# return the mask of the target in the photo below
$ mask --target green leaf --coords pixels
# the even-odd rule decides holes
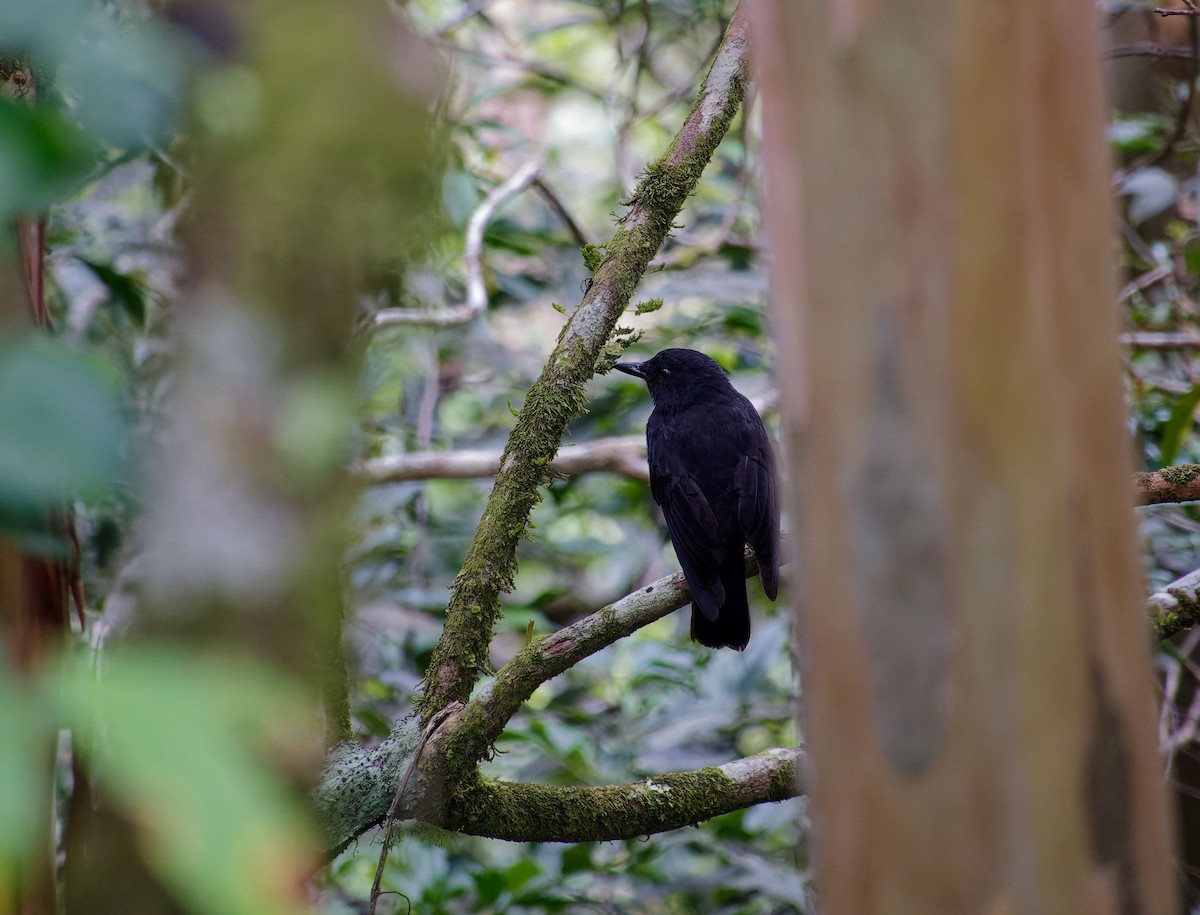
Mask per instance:
[[[65,666],[61,695],[67,724],[74,729],[94,774],[139,831],[147,862],[194,912],[212,915],[292,915],[307,911],[300,891],[316,850],[315,832],[298,797],[267,764],[263,750],[270,747],[278,753],[312,741],[306,697],[292,685],[252,662],[159,648],[107,653],[99,677],[82,655]]]
[[[0,97],[0,219],[7,221],[20,212],[41,210],[75,191],[92,170],[97,160],[87,136],[55,109],[48,107],[36,108]]]
[[[0,733],[5,737],[0,742],[0,797],[0,866],[25,861],[37,839],[49,826],[48,817],[51,795],[48,775],[53,760],[56,725],[40,700],[27,689],[23,689],[4,671],[0,671]]]
[[[597,270],[605,255],[606,249],[604,245],[590,244],[585,244],[580,248],[585,267],[588,271],[593,273]]]
[[[1193,424],[1193,414],[1200,402],[1200,384],[1198,384],[1176,402],[1172,409],[1170,417],[1164,427],[1161,440],[1161,460],[1164,467],[1174,462],[1185,436]]]
[[[113,481],[123,465],[120,449],[123,425],[112,383],[99,364],[45,337],[33,336],[13,346],[0,349],[0,447],[0,514],[27,513],[70,494],[85,499],[100,495]]]
[[[531,858],[521,858],[504,872],[504,878],[507,890],[514,894],[535,877],[541,874],[542,870],[539,864]]]
[[[595,866],[592,860],[592,845],[588,843],[578,843],[565,849],[562,858],[562,871],[564,875],[571,874],[578,872],[592,870]]]

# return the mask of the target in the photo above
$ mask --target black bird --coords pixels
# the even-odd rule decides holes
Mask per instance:
[[[749,641],[750,629],[743,550],[747,543],[754,548],[763,589],[771,601],[777,597],[779,561],[779,512],[773,454],[764,425],[751,403],[733,387],[721,367],[704,353],[672,347],[641,363],[617,363],[613,368],[646,381],[654,406],[646,430],[651,492],[664,514],[672,543],[693,595],[691,637],[707,647],[744,649]]]

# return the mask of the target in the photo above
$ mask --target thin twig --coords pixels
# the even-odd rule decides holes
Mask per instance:
[[[582,229],[558,196],[540,176],[533,181],[533,188],[538,191],[562,221],[579,247],[589,244],[589,240]]]
[[[490,52],[475,48],[465,47],[446,40],[434,38],[433,42],[434,46],[460,57],[477,59],[490,68],[496,68],[501,65],[511,66],[527,73],[568,89],[585,94],[599,101],[605,101],[605,92],[581,82],[538,61],[523,58],[516,53],[500,52]]]
[[[357,481],[365,485],[373,485],[434,479],[477,479],[495,476],[500,468],[502,454],[500,450],[469,449],[450,451],[421,451],[405,454],[368,458],[351,465],[350,472]],[[553,477],[571,477],[592,472],[606,472],[645,482],[649,479],[644,435],[606,437],[586,442],[564,445],[550,463],[549,469]],[[778,407],[778,394],[773,390],[751,397],[751,403],[762,416],[774,414]]]
[[[369,915],[375,915],[376,907],[380,891],[382,877],[393,836],[393,828],[411,777],[421,757],[422,752],[429,738],[444,721],[455,711],[462,707],[456,703],[451,703],[431,717],[423,729],[419,740],[399,783],[383,824],[383,842],[369,898]]]
[[[402,308],[382,309],[374,315],[373,323],[376,328],[399,325],[444,328],[467,324],[487,309],[487,291],[483,273],[482,258],[484,233],[488,224],[503,205],[531,185],[537,178],[540,168],[540,163],[530,162],[518,169],[507,181],[493,189],[471,215],[466,232],[464,256],[467,286],[466,302],[444,310],[432,311]]]
[[[1143,290],[1161,281],[1171,279],[1173,272],[1169,266],[1158,266],[1140,275],[1123,287],[1119,293],[1118,301],[1123,302],[1129,299],[1135,293]]]
[[[1200,42],[1200,35],[1195,18],[1191,18],[1188,23],[1189,40],[1191,55],[1191,67],[1188,75],[1186,95],[1177,114],[1176,121],[1171,135],[1162,149],[1148,161],[1147,165],[1155,165],[1165,160],[1174,150],[1177,145],[1183,138],[1186,132],[1195,96],[1197,79],[1200,78],[1200,59],[1197,55]],[[1200,10],[1192,0],[1183,0],[1192,16],[1200,15]]]
[[[1186,48],[1168,47],[1147,43],[1136,43],[1132,44],[1113,47],[1108,53],[1108,57],[1115,59],[1130,57],[1147,57],[1165,59],[1191,60],[1195,56],[1192,51]]]
[[[1198,8],[1189,0],[1182,1],[1189,6],[1185,9],[1180,10],[1174,9],[1154,8],[1154,12],[1159,15],[1164,17],[1169,16],[1200,16],[1200,8]]]
[[[435,27],[433,34],[439,37],[443,37],[455,30],[477,15],[483,12],[493,0],[473,0],[468,3],[458,12],[439,25]]]

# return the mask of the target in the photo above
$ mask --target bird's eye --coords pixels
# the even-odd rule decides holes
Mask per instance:
[[[668,368],[664,367],[660,369],[662,377],[667,377],[670,373]]]

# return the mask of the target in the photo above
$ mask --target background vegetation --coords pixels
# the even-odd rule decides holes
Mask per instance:
[[[312,696],[280,673],[196,650],[195,627],[172,616],[147,554],[157,459],[171,451],[180,392],[200,344],[177,337],[190,269],[180,239],[204,232],[215,184],[202,153],[226,154],[252,132],[272,89],[224,57],[224,19],[178,4],[169,28],[139,2],[60,2],[34,15],[17,4],[0,4],[0,40],[39,62],[39,104],[0,104],[0,213],[6,222],[48,208],[45,267],[50,336],[9,335],[0,346],[0,520],[9,542],[39,555],[61,556],[70,545],[43,520],[70,492],[88,609],[60,688],[54,678],[0,680],[0,728],[31,737],[0,748],[0,853],[27,859],[37,819],[39,720],[73,726],[83,746],[101,744],[119,816],[141,831],[141,855],[177,905],[187,911],[359,911],[375,875],[378,834],[369,832],[339,855],[308,890],[282,903],[272,884],[311,865],[315,845],[293,799],[272,778],[279,767],[310,778],[317,758]],[[436,48],[445,73],[411,49],[394,61],[423,87],[437,127],[398,107],[391,140],[419,145],[410,198],[428,214],[396,236],[341,241],[371,249],[350,353],[361,361],[351,408],[337,383],[316,382],[276,431],[295,466],[324,468],[332,452],[359,483],[341,563],[353,730],[362,740],[382,739],[410,709],[440,630],[450,582],[461,567],[490,485],[488,478],[454,479],[451,455],[503,448],[518,408],[590,275],[579,249],[606,240],[642,168],[661,154],[684,119],[733,11],[733,2],[411,1],[395,13]],[[743,656],[692,646],[682,613],[650,625],[539,688],[506,730],[486,771],[518,781],[602,785],[718,763],[796,742],[788,603],[767,604],[753,585],[754,638]],[[389,856],[381,887],[404,894],[415,912],[812,912],[803,799],[748,809],[646,840],[570,845],[526,845],[422,831],[405,834]],[[1200,458],[1193,415],[1200,400],[1196,292],[1200,285],[1194,105],[1195,27],[1113,42],[1139,72],[1113,71],[1113,80],[1144,89],[1118,98],[1110,130],[1123,209],[1121,318],[1133,434],[1143,469]],[[498,669],[533,632],[543,635],[677,568],[635,456],[650,403],[641,385],[607,375],[588,386],[588,413],[571,423],[563,454],[607,436],[632,437],[633,455],[618,470],[577,473],[545,488],[489,660]],[[633,353],[686,345],[712,354],[770,417],[774,402],[761,225],[757,109],[751,95],[637,293],[664,306],[627,320],[641,335]],[[1193,570],[1200,529],[1195,506],[1171,504],[1142,515],[1148,592]],[[484,313],[451,323],[469,297],[468,225],[493,190],[533,162],[540,177],[490,213],[483,231]],[[308,178],[309,226],[359,177],[328,158]],[[156,632],[170,636],[96,689],[91,673],[119,644]],[[1163,743],[1175,751],[1191,744],[1197,715],[1163,716]],[[1163,652],[1167,685],[1179,691],[1195,670],[1186,646]],[[233,345],[216,373],[254,375],[262,350]],[[1120,4],[1109,27],[1150,22],[1144,5]],[[401,481],[406,458],[431,451],[447,457]],[[69,749],[62,743],[57,771],[63,804],[72,791]],[[257,633],[246,641],[288,640],[286,616],[271,616],[274,635]],[[443,317],[389,324],[397,309]],[[254,648],[302,676],[306,663]],[[205,834],[170,842],[182,822]],[[1096,303],[1097,320],[1111,321],[1111,303]]]

